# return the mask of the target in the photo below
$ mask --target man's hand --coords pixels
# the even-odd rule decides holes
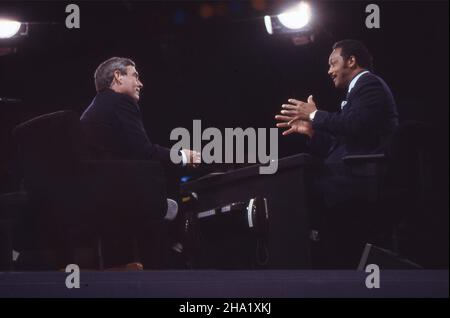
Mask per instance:
[[[295,119],[292,117],[280,115],[276,115],[275,118],[280,121],[283,121],[279,123],[278,122],[276,126],[280,128],[290,128],[281,133],[285,136],[294,133],[298,133],[306,135],[312,138],[314,134],[314,130],[313,130],[311,122],[306,121],[298,119]]]
[[[201,163],[201,154],[198,152],[193,150],[183,149],[182,151],[186,154],[187,158],[187,164],[194,166],[194,167]]]
[[[316,104],[313,99],[313,95],[309,95],[307,103],[293,99],[289,99],[288,102],[292,104],[283,104],[282,107],[281,114],[287,116],[292,117],[292,122],[296,120],[310,121],[310,114],[317,110]]]

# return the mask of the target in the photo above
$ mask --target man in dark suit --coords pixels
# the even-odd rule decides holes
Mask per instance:
[[[372,65],[372,58],[366,48],[361,42],[354,40],[345,40],[335,43],[329,59],[329,69],[328,73],[332,79],[336,88],[345,90],[346,98],[341,104],[340,111],[333,113],[318,109],[312,95],[304,102],[289,98],[289,104],[283,104],[281,114],[276,116],[277,120],[282,121],[276,127],[288,128],[283,135],[294,133],[308,135],[311,153],[324,158],[324,162],[334,175],[345,174],[345,169],[341,162],[342,157],[349,155],[383,153],[383,148],[386,142],[398,124],[398,114],[394,98],[387,84],[379,77],[370,72]],[[331,206],[336,200],[347,199],[341,190],[334,187],[329,189],[332,192],[327,199]]]
[[[143,86],[133,61],[126,58],[113,57],[102,63],[97,69],[94,75],[97,95],[81,117],[82,126],[87,138],[87,142],[92,154],[96,157],[101,158],[140,160],[158,160],[164,164],[170,165],[170,149],[151,143],[142,122],[142,117],[138,103]],[[183,164],[199,163],[200,159],[199,153],[185,149],[181,153]]]
[[[176,166],[171,162],[170,149],[151,143],[143,124],[142,117],[138,103],[143,85],[140,79],[134,62],[127,58],[113,57],[100,64],[96,70],[94,76],[97,95],[82,115],[80,119],[87,144],[91,155],[96,159],[159,160],[167,169],[168,175],[173,175],[170,169]],[[183,165],[200,163],[200,153],[183,148],[179,153]],[[169,208],[166,218],[171,219],[175,218],[177,207],[175,201],[168,199]],[[173,184],[173,180],[169,180],[169,184]]]
[[[333,113],[318,109],[312,95],[304,102],[294,99],[288,99],[289,104],[283,104],[281,114],[275,117],[279,122],[276,127],[288,128],[283,134],[299,133],[309,137],[310,152],[323,158],[325,164],[319,173],[315,175],[312,187],[315,203],[323,203],[329,217],[328,223],[337,226],[339,220],[349,225],[349,218],[353,219],[355,215],[362,215],[361,211],[349,211],[357,206],[353,203],[362,199],[365,195],[364,179],[352,176],[349,170],[342,162],[342,158],[347,155],[384,153],[384,145],[398,124],[398,114],[395,101],[389,88],[383,80],[371,72],[372,66],[372,58],[366,47],[361,42],[354,40],[344,40],[334,44],[332,53],[329,58],[329,69],[328,73],[332,79],[336,88],[344,90],[346,96],[338,112]],[[345,211],[333,208],[346,206]]]
[[[193,165],[200,163],[200,153],[186,149],[180,150],[181,165],[174,164],[171,158],[170,149],[151,143],[143,124],[141,112],[138,103],[143,85],[139,78],[135,63],[127,58],[113,57],[100,64],[96,70],[94,76],[97,94],[80,119],[86,142],[91,156],[97,159],[147,160],[160,161],[165,168],[169,186],[168,192],[177,197],[178,180],[174,178],[178,166]],[[167,199],[168,207],[165,219],[172,220],[177,216],[178,206],[175,200]]]

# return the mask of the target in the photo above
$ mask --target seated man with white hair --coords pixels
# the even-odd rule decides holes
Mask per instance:
[[[140,107],[138,103],[143,85],[140,79],[134,62],[127,58],[113,57],[100,64],[96,70],[94,76],[97,94],[80,119],[82,126],[91,155],[97,159],[144,160],[159,161],[168,170],[173,170],[179,166],[172,162],[170,156],[170,149],[151,143],[143,124]],[[200,153],[190,150],[184,149],[179,152],[182,159],[182,166],[200,164]],[[164,219],[173,220],[177,215],[178,205],[175,200],[167,199],[167,212]]]

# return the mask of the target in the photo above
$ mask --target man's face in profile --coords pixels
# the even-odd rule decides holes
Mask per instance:
[[[139,100],[140,96],[140,90],[142,89],[143,85],[141,81],[139,79],[139,75],[134,66],[127,66],[126,73],[125,75],[121,75],[121,85],[119,86],[120,92],[121,93],[129,95],[131,97],[137,101]]]
[[[341,53],[341,47],[333,50],[329,58],[329,68],[328,73],[332,79],[334,84],[336,88],[345,88],[349,82],[351,78],[351,68],[347,65],[347,61],[342,58]]]

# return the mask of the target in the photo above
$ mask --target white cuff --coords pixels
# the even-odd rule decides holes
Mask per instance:
[[[318,111],[317,110],[313,111],[313,112],[309,114],[309,117],[310,121],[313,121],[316,113]]]
[[[171,221],[172,220],[177,216],[178,210],[178,205],[176,201],[172,199],[167,198],[167,211],[165,216],[164,219],[167,220]]]
[[[187,156],[183,150],[180,150],[182,158],[182,165],[184,166],[188,163],[188,159]]]

